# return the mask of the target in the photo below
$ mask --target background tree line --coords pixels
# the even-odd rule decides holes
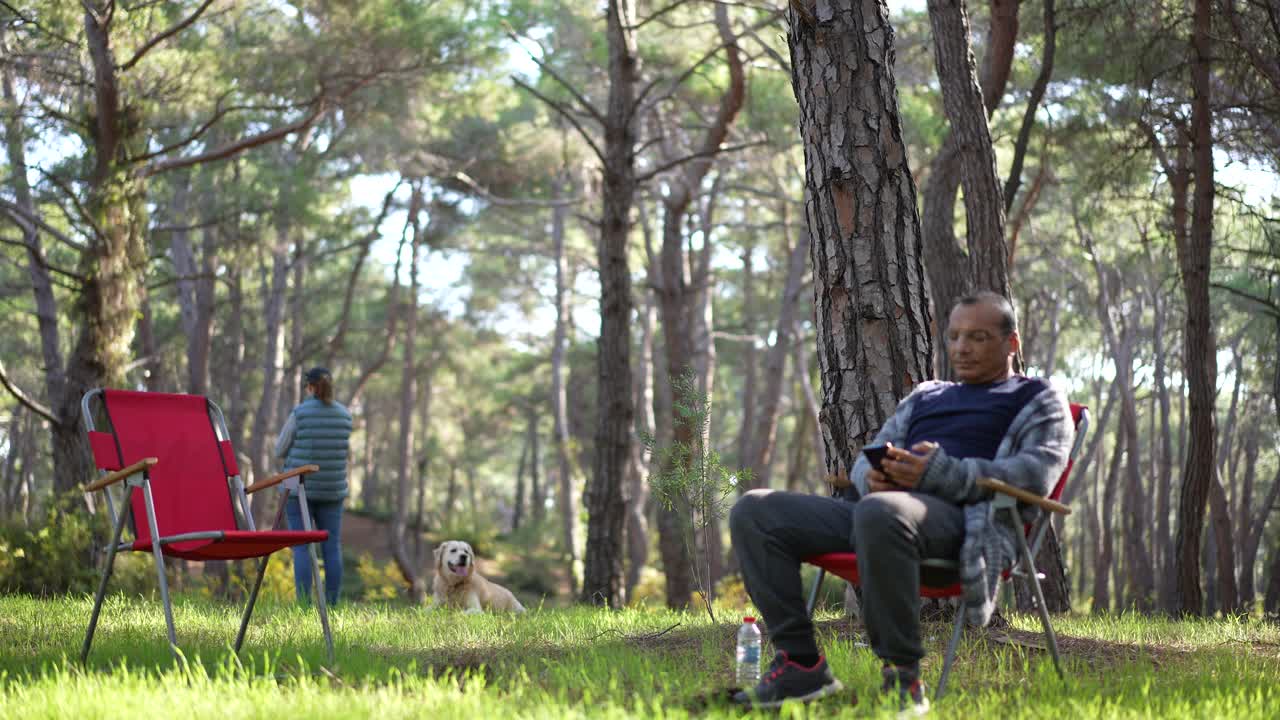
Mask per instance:
[[[1065,492],[1077,510],[1048,549],[1058,606],[1191,612],[1280,610],[1280,452],[1280,228],[1275,179],[1280,156],[1280,7],[1264,0],[919,2],[890,14],[884,3],[664,0],[434,2],[0,1],[5,155],[0,161],[0,375],[1,517],[28,527],[93,474],[78,412],[82,392],[100,385],[207,394],[225,410],[247,474],[272,472],[271,443],[313,363],[330,366],[356,418],[350,505],[381,515],[408,593],[424,592],[422,532],[496,532],[555,553],[562,595],[616,606],[634,595],[647,567],[661,570],[668,605],[687,606],[697,585],[676,514],[649,498],[643,435],[669,445],[697,426],[676,423],[671,379],[691,372],[713,404],[707,440],[750,486],[821,492],[915,381],[948,373],[940,340],[949,303],[975,287],[1011,294],[1020,315],[1026,372],[1049,375],[1094,412],[1094,424]],[[735,569],[721,531],[700,536],[710,587]]]

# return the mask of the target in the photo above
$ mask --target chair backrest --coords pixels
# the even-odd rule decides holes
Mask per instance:
[[[110,423],[110,432],[88,432],[97,467],[107,470],[118,469],[146,457],[155,457],[160,460],[149,473],[157,524],[163,536],[202,531],[238,529],[227,478],[238,473],[229,441],[219,441],[207,399],[202,396],[113,390],[103,390],[102,403]],[[137,538],[143,541],[151,536],[143,492],[140,488],[133,488],[130,498]]]
[[[1075,430],[1075,436],[1069,455],[1067,464],[1048,497],[1052,500],[1060,500],[1065,488],[1066,483],[1084,439],[1088,425],[1088,415],[1087,406],[1071,402],[1070,409]]]

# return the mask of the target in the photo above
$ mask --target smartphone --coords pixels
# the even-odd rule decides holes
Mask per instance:
[[[883,472],[882,462],[887,455],[888,445],[881,444],[879,445],[872,445],[864,446],[862,451],[873,469]]]

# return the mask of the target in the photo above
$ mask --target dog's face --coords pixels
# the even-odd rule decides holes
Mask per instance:
[[[449,583],[458,583],[463,581],[475,572],[475,558],[474,551],[468,543],[463,541],[446,541],[434,550],[437,573]]]

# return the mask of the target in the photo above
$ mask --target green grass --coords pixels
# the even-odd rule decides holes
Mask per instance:
[[[741,717],[739,710],[699,701],[730,684],[734,624],[713,624],[702,614],[649,610],[610,612],[585,608],[535,610],[524,616],[455,614],[394,606],[346,605],[332,614],[338,661],[329,668],[315,612],[281,604],[261,606],[239,660],[228,649],[239,623],[236,607],[183,598],[175,608],[179,640],[190,662],[185,670],[175,667],[164,641],[164,620],[158,603],[117,595],[108,600],[87,669],[75,663],[91,603],[87,596],[46,600],[0,596],[0,719],[52,717],[355,717],[401,718]],[[982,633],[964,641],[948,697],[934,707],[939,718],[1269,718],[1280,708],[1280,628],[1254,621],[1177,621],[1124,616],[1103,618],[1073,617],[1058,620],[1069,680],[1059,682],[1044,652],[1026,647],[1039,623],[1033,618],[1013,617],[1013,642],[1000,642],[1001,633]],[[828,615],[821,624],[821,643],[848,692],[810,706],[784,709],[783,717],[893,717],[893,709],[876,701],[879,661],[861,646],[857,627]],[[949,626],[926,625],[930,654],[925,663],[925,679],[935,683]]]

